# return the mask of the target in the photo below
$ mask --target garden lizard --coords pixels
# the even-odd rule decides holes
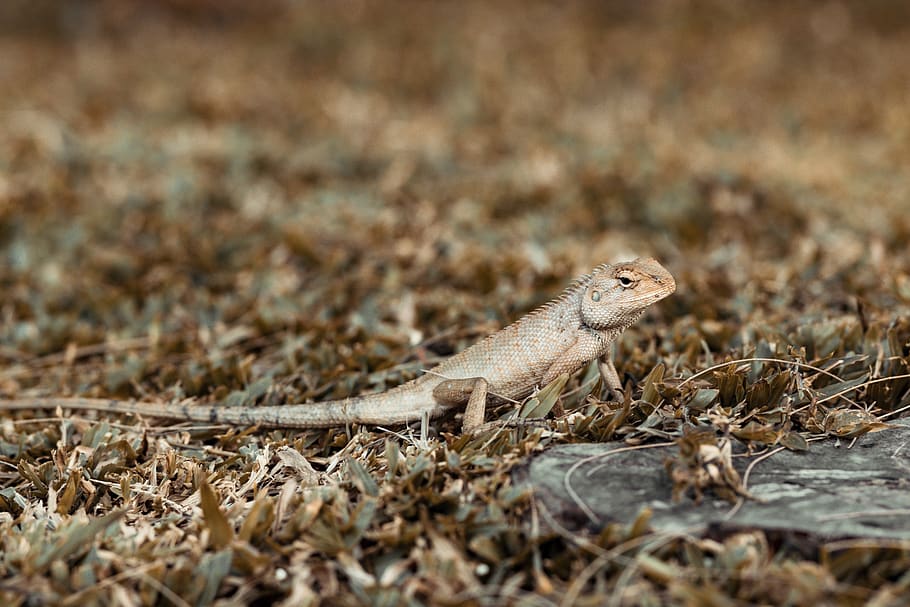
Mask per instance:
[[[614,340],[640,317],[647,307],[675,292],[676,284],[670,273],[654,259],[641,258],[627,262],[600,265],[574,281],[556,298],[431,369],[418,378],[384,392],[325,402],[260,407],[147,403],[100,399],[54,397],[0,400],[0,411],[55,407],[131,414],[187,421],[287,428],[328,428],[353,423],[384,425],[437,417],[465,406],[463,425],[465,432],[482,425],[487,402],[520,400],[563,374],[573,374],[595,358],[604,382],[617,397],[622,398],[622,385],[609,353]]]

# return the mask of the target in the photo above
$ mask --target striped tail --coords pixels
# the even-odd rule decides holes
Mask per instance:
[[[74,410],[86,410],[216,424],[286,428],[326,428],[343,426],[350,423],[375,424],[401,424],[418,420],[427,412],[432,419],[445,412],[447,408],[436,404],[430,392],[408,383],[397,388],[379,394],[362,396],[341,400],[304,404],[252,407],[214,405],[198,406],[186,403],[178,404],[147,403],[105,399],[46,397],[0,400],[0,410],[29,410],[58,408]]]

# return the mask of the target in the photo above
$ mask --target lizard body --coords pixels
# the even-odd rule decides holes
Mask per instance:
[[[622,386],[609,354],[612,342],[628,327],[638,319],[647,307],[674,292],[676,283],[669,272],[653,259],[641,258],[628,262],[601,265],[575,280],[560,296],[431,369],[421,377],[384,392],[319,403],[253,407],[195,406],[184,404],[161,404],[78,398],[40,398],[0,400],[0,410],[29,409],[55,407],[123,413],[199,422],[295,428],[328,428],[353,423],[376,424],[399,424],[420,419],[425,414],[434,419],[458,407],[465,407],[464,428],[469,431],[483,422],[484,409],[488,400],[519,400],[565,373],[573,374],[595,358],[605,382],[615,394],[621,395]]]

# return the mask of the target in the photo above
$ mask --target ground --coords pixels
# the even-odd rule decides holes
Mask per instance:
[[[510,474],[535,454],[557,444],[621,440],[631,447],[672,440],[678,452],[661,473],[680,501],[708,494],[740,500],[749,490],[729,464],[731,440],[751,454],[811,448],[815,440],[868,440],[907,410],[910,343],[910,8],[893,2],[515,2],[493,3],[84,0],[80,2],[10,0],[0,10],[0,397],[66,396],[257,405],[328,399],[394,386],[555,296],[573,277],[600,263],[653,255],[677,277],[678,293],[655,306],[617,345],[617,367],[628,388],[626,403],[607,403],[591,369],[570,380],[560,398],[565,414],[532,425],[461,436],[457,419],[441,421],[424,439],[418,429],[362,427],[312,432],[216,427],[58,410],[2,413],[0,424],[0,596],[5,604],[359,604],[458,605],[655,604],[902,604],[910,593],[910,544],[898,542],[802,551],[764,539],[677,537],[639,551],[651,532],[646,519],[564,533],[547,525],[532,494]],[[488,413],[488,422],[512,413],[505,406]]]

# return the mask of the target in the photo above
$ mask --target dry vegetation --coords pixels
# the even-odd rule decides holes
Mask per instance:
[[[550,444],[621,439],[632,445],[679,438],[680,451],[666,478],[683,500],[714,490],[735,500],[744,492],[736,475],[705,474],[697,455],[733,436],[754,448],[810,448],[813,437],[854,437],[902,414],[910,403],[910,252],[910,12],[898,2],[791,2],[516,3],[221,3],[210,1],[37,3],[17,0],[0,7],[0,397],[76,395],[166,401],[189,398],[238,406],[325,399],[394,385],[553,296],[573,276],[598,263],[646,253],[658,257],[676,276],[680,289],[623,338],[616,367],[635,387],[626,404],[602,403],[591,372],[572,380],[563,394],[568,416],[539,425],[459,437],[457,421],[443,421],[426,441],[413,429],[354,428],[335,432],[258,431],[52,411],[4,414],[0,421],[0,602],[7,605],[209,604],[578,605],[905,604],[910,593],[910,546],[898,543],[831,544],[808,556],[768,541],[761,532],[711,540],[691,537],[651,540],[646,522],[562,532],[543,524],[527,489],[512,484],[508,471]],[[726,360],[757,357],[801,363],[747,362],[688,377]],[[703,429],[682,435],[686,419]]]

